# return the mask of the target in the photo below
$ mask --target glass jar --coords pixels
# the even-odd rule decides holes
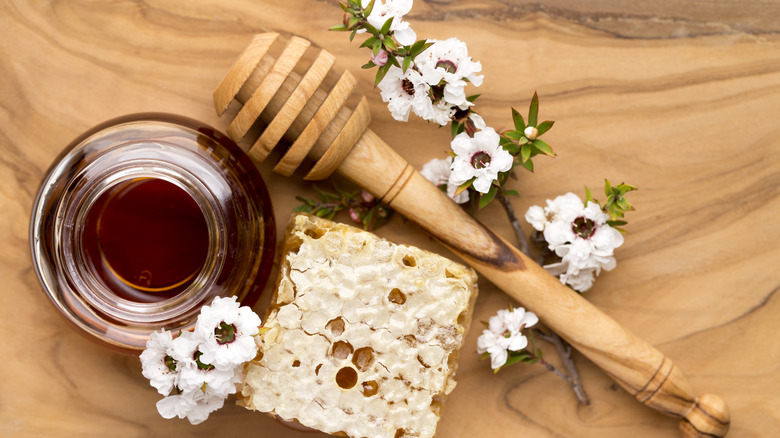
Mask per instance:
[[[201,307],[217,296],[236,296],[243,305],[254,306],[270,276],[275,250],[275,225],[268,191],[254,163],[228,137],[196,121],[179,116],[149,113],[126,116],[105,122],[81,135],[59,156],[44,179],[33,207],[30,235],[33,263],[44,290],[61,314],[82,333],[111,348],[126,353],[140,353],[151,332],[161,329],[186,330],[193,326]]]

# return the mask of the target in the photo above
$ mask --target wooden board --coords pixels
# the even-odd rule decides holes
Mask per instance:
[[[732,437],[766,437],[780,427],[779,315],[780,207],[780,6],[752,0],[731,3],[652,1],[488,1],[418,2],[408,18],[420,37],[459,37],[468,43],[471,56],[481,61],[485,78],[478,107],[489,124],[499,129],[510,124],[509,106],[525,109],[535,89],[540,93],[543,118],[558,121],[546,138],[559,155],[555,160],[538,158],[536,174],[522,174],[514,184],[522,196],[512,201],[519,212],[564,192],[600,187],[604,178],[638,184],[625,245],[617,251],[618,268],[602,276],[587,296],[597,306],[671,358],[689,378],[696,392],[722,395],[732,410]],[[199,426],[159,417],[154,406],[158,396],[141,375],[139,360],[105,351],[70,330],[44,297],[31,265],[27,235],[31,208],[41,177],[61,149],[83,130],[115,116],[144,111],[164,111],[185,115],[224,129],[226,122],[215,115],[210,94],[255,33],[270,29],[298,34],[325,47],[336,56],[336,68],[352,70],[372,109],[372,129],[417,167],[447,150],[449,133],[416,119],[403,126],[392,119],[372,86],[372,72],[359,70],[368,55],[343,34],[325,31],[342,17],[335,2],[296,0],[282,2],[260,1],[34,2],[0,1],[0,221],[2,228],[0,323],[6,365],[0,379],[0,436],[233,436],[246,434],[283,437],[322,436],[290,430],[263,415],[230,405]],[[580,407],[566,384],[540,367],[514,366],[494,376],[476,354],[462,354],[458,386],[449,399],[439,430],[440,437],[510,436],[547,437],[675,437],[677,422],[641,406],[582,356],[574,355],[593,404]],[[268,162],[260,168],[269,183],[281,233],[298,194],[313,195],[309,183],[273,174]],[[416,227],[397,219],[377,233],[395,241],[448,254]],[[475,319],[484,320],[508,303],[507,296],[483,280]],[[510,240],[513,234],[498,204],[478,214],[479,218]],[[480,326],[475,324],[465,343],[473,350]]]

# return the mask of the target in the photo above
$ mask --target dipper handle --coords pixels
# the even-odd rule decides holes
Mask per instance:
[[[307,155],[317,161],[305,179],[321,179],[337,171],[387,203],[394,209],[438,239],[489,280],[539,316],[547,325],[600,367],[639,401],[665,414],[681,417],[680,428],[684,437],[723,437],[729,429],[730,415],[725,402],[716,395],[694,396],[690,384],[674,363],[651,345],[635,336],[500,237],[466,213],[426,179],[367,127],[370,119],[365,98],[357,97],[352,109],[347,104],[357,82],[347,71],[327,80],[335,58],[325,51],[312,48],[307,40],[295,37],[282,41],[276,33],[258,35],[233,66],[213,95],[217,112],[221,114],[235,98],[242,104],[226,131],[237,144],[254,126],[258,118],[266,125],[248,152],[257,161],[264,160],[284,136],[291,143],[273,170],[291,175]],[[301,59],[312,59],[306,69],[300,68]],[[325,82],[333,84],[328,92],[322,88]]]

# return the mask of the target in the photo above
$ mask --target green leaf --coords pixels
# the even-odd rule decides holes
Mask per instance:
[[[530,144],[523,144],[521,147],[521,160],[524,164],[530,158],[531,154],[531,148]]]
[[[605,179],[605,195],[609,197],[611,194],[612,196],[612,187],[610,182],[608,181],[610,180]]]
[[[358,17],[352,16],[354,17],[350,17],[347,24],[347,28],[357,30],[357,26],[359,25],[361,21],[359,17]]]
[[[372,37],[374,36],[367,38],[360,46],[361,48],[366,47],[373,47],[373,46],[378,39],[377,37]]]
[[[409,56],[405,56],[407,57],[404,57],[402,65],[402,71],[405,73],[409,67],[409,66],[411,62],[411,57]]]
[[[520,132],[523,132],[526,127],[525,122],[522,116],[516,109],[512,108],[512,114],[514,125],[516,130]]]
[[[588,202],[594,202],[594,200],[591,192],[587,186],[585,186],[586,198],[585,204],[587,205]]]
[[[624,220],[607,220],[606,222],[609,226],[613,227],[617,227],[622,226],[627,224],[628,222]]]
[[[380,31],[382,35],[387,35],[393,22],[394,18],[392,15],[388,20],[385,21]]]
[[[543,154],[550,156],[555,156],[555,154],[547,143],[539,139],[536,139],[531,142],[538,151]]]
[[[377,87],[378,83],[380,83],[388,71],[391,65],[392,64],[388,63],[378,69],[374,84],[374,87]]]
[[[522,131],[517,131],[511,130],[509,131],[504,131],[503,135],[511,139],[516,140],[520,140],[524,135]]]
[[[397,46],[395,42],[392,38],[386,38],[382,41],[384,41],[384,45],[387,49],[388,51],[393,52],[397,50]]]
[[[486,352],[484,353],[480,356],[480,360],[482,360],[486,359],[490,357],[490,354]]]
[[[368,62],[362,66],[360,67],[363,69],[368,69],[372,68],[376,66],[373,62],[374,61],[370,61]]]
[[[493,200],[499,190],[499,186],[493,184],[490,188],[488,192],[481,195],[479,203],[479,208],[484,208],[489,202]]]
[[[333,26],[329,28],[329,31],[347,31],[349,30],[346,25],[342,24],[340,25]]]
[[[520,151],[520,147],[507,138],[506,141],[501,143],[502,147],[513,156],[517,155]]]
[[[528,122],[528,126],[536,126],[537,122],[537,118],[539,105],[537,92],[535,92],[531,101],[529,111]]]
[[[375,4],[375,0],[371,0],[371,1],[367,6],[364,11],[364,15],[367,17],[370,15],[373,9]],[[359,1],[358,3],[358,7],[361,7],[361,5]]]
[[[469,96],[465,99],[470,102],[472,103],[476,102],[474,101],[482,95],[480,94],[476,94],[474,95]]]
[[[454,122],[452,122],[451,125],[451,134],[452,138],[455,138],[459,132],[459,125],[461,124]]]
[[[354,38],[357,32],[357,29],[354,29],[350,35],[349,39],[351,43],[352,40],[353,41]]]
[[[343,3],[339,2],[339,6],[341,7],[344,12],[347,12],[349,8],[349,7],[347,3]]]
[[[506,196],[519,196],[519,193],[516,191],[518,190],[506,190],[502,192]]]
[[[373,44],[372,45],[373,56],[375,56],[376,57],[382,47],[382,42],[377,38],[375,38],[375,40]]]
[[[539,136],[550,130],[549,129],[553,126],[555,122],[553,121],[544,121],[537,126],[538,134]]]
[[[533,161],[529,160],[525,162],[523,162],[521,163],[522,167],[533,173],[534,171]]]
[[[365,22],[364,25],[365,29],[370,33],[375,36],[377,36],[380,34],[378,30],[373,26],[367,22]]]
[[[396,57],[392,55],[389,55],[387,65],[395,65],[395,66],[400,68],[401,67]]]
[[[410,48],[410,53],[414,54],[418,51],[422,49],[426,42],[426,40],[419,40],[412,44]]]
[[[461,193],[470,187],[475,180],[476,178],[475,176],[467,181],[461,184],[456,190],[453,196],[454,197],[458,196]]]
[[[521,354],[519,355],[508,356],[506,363],[501,367],[504,367],[512,365],[519,362],[526,362],[529,357],[531,357],[526,354]]]

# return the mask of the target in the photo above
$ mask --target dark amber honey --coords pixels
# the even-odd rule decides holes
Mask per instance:
[[[209,237],[206,220],[196,201],[182,189],[171,182],[154,178],[140,178],[119,184],[102,194],[88,212],[82,239],[85,255],[104,284],[122,298],[140,302],[151,302],[173,297],[188,287],[203,267],[208,253]]]

